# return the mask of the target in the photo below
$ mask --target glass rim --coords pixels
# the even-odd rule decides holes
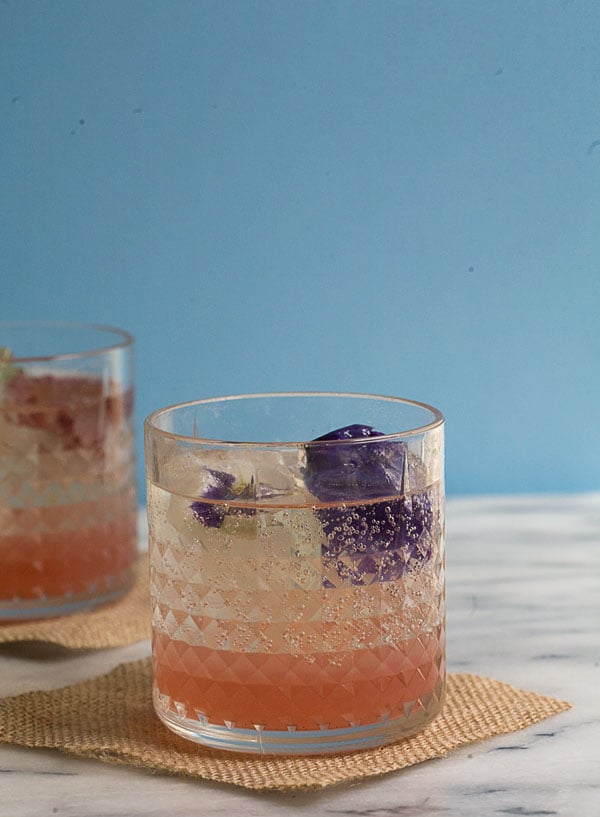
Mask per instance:
[[[133,335],[125,330],[109,325],[82,322],[37,320],[21,321],[0,320],[0,330],[12,328],[28,329],[43,329],[92,330],[109,335],[117,336],[121,339],[85,350],[63,353],[40,355],[14,356],[10,359],[12,363],[50,362],[92,357],[118,349],[124,349],[133,345],[134,341]]]
[[[144,419],[144,428],[154,434],[174,440],[197,444],[226,447],[267,448],[296,448],[302,446],[361,445],[416,436],[444,426],[444,416],[440,410],[427,403],[393,396],[368,393],[321,391],[287,391],[283,392],[246,393],[205,398],[173,404],[153,411]],[[406,405],[420,408],[430,412],[434,418],[431,422],[402,431],[383,434],[377,436],[330,440],[264,441],[226,440],[181,434],[165,430],[156,425],[156,420],[160,417],[175,411],[195,406],[254,399],[276,398],[288,398],[290,397],[316,398],[314,397],[368,399]]]

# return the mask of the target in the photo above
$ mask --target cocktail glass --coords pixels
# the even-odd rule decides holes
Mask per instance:
[[[157,714],[169,728],[183,737],[209,746],[242,752],[300,754],[339,752],[385,744],[422,728],[440,709],[445,683],[443,417],[435,408],[398,398],[339,393],[289,393],[239,396],[201,400],[156,411],[145,422],[153,639],[153,699]]]
[[[0,322],[0,622],[56,616],[79,611],[119,598],[129,589],[137,546],[137,536],[133,402],[132,336],[122,330],[80,324],[40,322]]]

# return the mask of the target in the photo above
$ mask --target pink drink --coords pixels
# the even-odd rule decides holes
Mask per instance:
[[[14,620],[63,614],[117,598],[130,586],[137,544],[134,460],[133,393],[91,374],[51,373],[42,369],[21,369],[15,365],[5,374],[0,400],[0,620]]]
[[[435,409],[406,401],[370,395],[304,394],[245,395],[194,402],[157,411],[145,422],[153,644],[154,704],[157,714],[174,733],[206,745],[241,752],[304,754],[334,752],[386,744],[423,727],[441,708],[445,683],[443,420]]]
[[[215,732],[217,746],[220,732],[230,729],[288,733],[321,732],[361,727],[397,733],[400,720],[402,733],[414,731],[440,708],[445,670],[443,556],[442,529],[437,523],[427,535],[428,561],[415,560],[402,575],[383,582],[368,574],[352,583],[334,559],[324,558],[329,543],[315,512],[318,504],[271,509],[228,506],[224,525],[215,529],[203,528],[190,510],[190,499],[149,485],[149,511],[154,521],[151,543],[151,591],[153,598],[155,706],[167,723],[188,737],[195,722]],[[344,535],[352,537],[353,507],[345,506],[350,521]],[[439,515],[439,491],[433,485],[429,493]]]

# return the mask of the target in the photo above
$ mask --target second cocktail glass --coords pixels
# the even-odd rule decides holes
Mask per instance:
[[[137,549],[137,522],[134,429],[133,337],[122,330],[94,325],[40,321],[34,322],[0,322],[0,622],[53,617],[81,611],[121,598],[131,586]]]
[[[440,710],[445,682],[443,418],[435,408],[397,398],[335,393],[293,393],[242,396],[203,400],[159,410],[145,424],[153,636],[154,706],[167,727],[187,738],[214,747],[244,752],[304,754],[343,751],[385,744],[420,729]]]

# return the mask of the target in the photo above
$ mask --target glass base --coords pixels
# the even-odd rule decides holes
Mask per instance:
[[[45,597],[39,598],[0,600],[0,623],[15,623],[70,615],[75,613],[91,611],[98,607],[120,600],[131,588],[133,584],[133,571],[129,571],[125,581],[120,577],[119,584],[99,593],[73,594],[56,598]]]
[[[159,693],[154,689],[154,707],[159,718],[171,731],[188,740],[209,747],[229,751],[265,755],[311,755],[343,753],[386,745],[407,737],[423,729],[440,712],[444,695],[444,684],[440,683],[430,698],[428,707],[423,709],[423,702],[418,700],[405,704],[406,717],[355,727],[310,731],[289,729],[285,731],[269,731],[258,725],[251,729],[211,724],[204,718],[194,719],[179,716],[171,710],[166,711],[160,702]]]

